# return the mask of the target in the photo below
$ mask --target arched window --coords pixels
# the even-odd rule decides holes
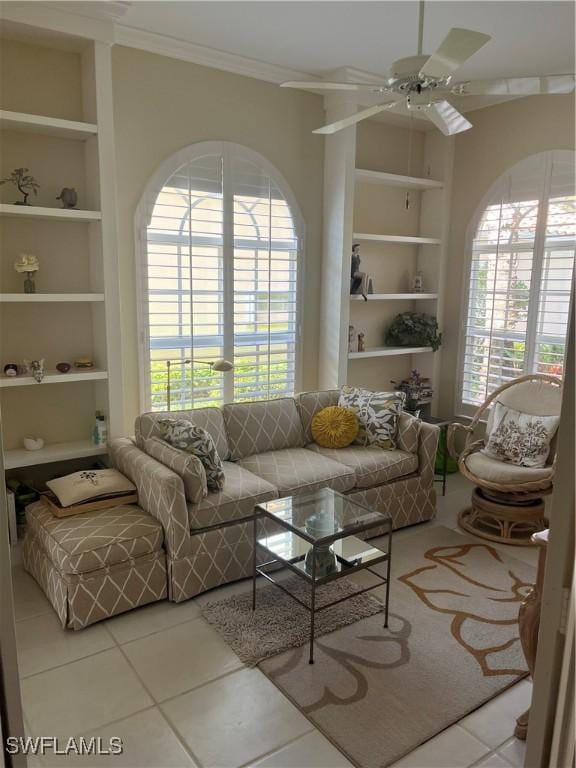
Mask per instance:
[[[299,333],[299,260],[303,236],[301,218],[291,192],[280,174],[263,157],[244,147],[226,142],[203,142],[184,149],[164,163],[150,183],[137,211],[137,237],[139,241],[141,351],[142,398],[145,408],[179,410],[241,400],[255,400],[294,394],[298,373],[297,345]],[[220,358],[233,362],[234,370],[225,374],[211,369],[209,363]]]
[[[469,265],[466,321],[462,339],[459,398],[463,411],[484,401],[489,393],[506,381],[528,372],[540,372],[562,375],[563,370],[576,240],[576,198],[574,194],[574,153],[570,151],[551,151],[530,157],[515,166],[495,183],[484,200],[469,229]]]

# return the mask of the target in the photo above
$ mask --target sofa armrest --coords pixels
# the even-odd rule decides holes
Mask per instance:
[[[420,426],[418,445],[418,452],[419,474],[423,478],[433,482],[434,478],[434,470],[440,432],[440,427],[421,421]]]
[[[139,505],[161,523],[164,530],[167,551],[172,560],[185,553],[190,537],[188,517],[183,481],[175,472],[146,454],[135,445],[133,441],[127,438],[118,438],[109,443],[109,452],[113,465],[135,483],[138,493]]]

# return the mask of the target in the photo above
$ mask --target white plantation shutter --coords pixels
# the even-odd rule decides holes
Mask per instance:
[[[536,371],[562,375],[576,237],[576,215],[574,189],[574,155],[566,152],[549,152],[528,159],[519,164],[496,185],[481,215],[472,243],[467,308],[461,371],[460,400],[463,407],[480,405],[491,392],[503,383],[527,372]]]
[[[175,410],[293,394],[296,376],[298,232],[291,208],[269,166],[255,154],[228,143],[209,143],[210,150],[202,155],[196,147],[195,155],[162,182],[145,229],[146,250],[143,298],[145,400],[154,411],[168,408],[168,361],[170,365],[170,407]],[[234,371],[226,374],[211,371],[205,363],[223,357],[234,362]]]

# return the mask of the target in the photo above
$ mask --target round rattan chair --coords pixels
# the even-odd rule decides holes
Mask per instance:
[[[543,497],[552,491],[555,467],[556,435],[552,442],[546,466],[541,468],[520,466],[491,458],[480,451],[485,447],[485,439],[474,439],[474,434],[480,422],[488,416],[486,434],[490,432],[494,410],[487,411],[496,400],[509,408],[535,416],[560,415],[562,391],[561,380],[554,376],[543,374],[529,374],[506,383],[493,392],[475,413],[469,426],[454,422],[448,429],[448,446],[450,453],[458,462],[460,472],[475,484],[470,507],[460,512],[458,520],[461,527],[471,533],[489,540],[516,545],[531,545],[530,536],[547,527]],[[455,437],[459,430],[466,433],[464,448],[459,455],[455,448]]]

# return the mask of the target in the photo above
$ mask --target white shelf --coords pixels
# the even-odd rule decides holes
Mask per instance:
[[[368,301],[393,300],[433,300],[438,298],[438,293],[388,293],[386,294],[367,294]],[[355,301],[364,301],[364,297],[361,295],[350,295],[350,300]]]
[[[102,214],[98,211],[91,211],[72,209],[56,208],[28,205],[0,204],[0,216],[23,217],[28,218],[86,222],[99,221]]]
[[[431,347],[376,347],[367,349],[363,352],[348,352],[348,359],[358,359],[405,355],[409,355],[432,352],[433,351]]]
[[[443,189],[444,183],[440,181],[433,180],[428,178],[421,178],[368,170],[364,169],[356,169],[355,174],[356,180],[366,182],[380,184],[387,186],[417,189],[421,190],[434,189]]]
[[[87,440],[48,444],[36,451],[29,451],[25,449],[16,449],[4,451],[4,464],[6,470],[80,458],[107,454],[107,446],[97,446]]]
[[[84,140],[97,134],[97,124],[62,119],[38,115],[15,112],[0,109],[0,130],[14,130],[37,133],[59,137],[80,140]]]
[[[6,293],[0,295],[0,303],[49,303],[72,302],[104,302],[104,294],[98,293],[71,294],[57,293],[40,293],[30,294]]]
[[[41,386],[49,384],[61,384],[65,383],[104,380],[108,379],[108,372],[103,370],[95,369],[87,369],[83,370],[73,369],[68,373],[60,373],[57,371],[46,372],[44,379],[39,383],[31,376],[6,376],[4,373],[0,374],[0,388],[28,386]]]
[[[413,236],[389,235],[385,235],[365,233],[353,233],[353,239],[364,241],[374,241],[401,244],[424,245],[441,245],[441,240],[436,238],[432,238]]]

